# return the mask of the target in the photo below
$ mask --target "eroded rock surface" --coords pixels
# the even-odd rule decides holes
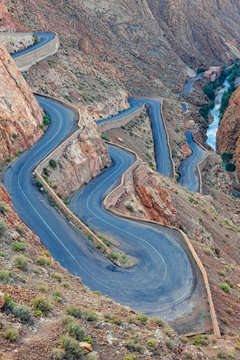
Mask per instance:
[[[14,62],[2,44],[0,44],[0,69],[1,83],[0,106],[0,134],[1,144],[0,161],[4,161],[5,159],[13,156],[18,152],[24,150],[34,144],[42,134],[42,131],[39,126],[42,122],[42,111],[37,102],[31,90],[22,76]]]
[[[219,128],[217,134],[217,149],[221,154],[225,152],[232,153],[234,154],[233,160],[235,163],[237,170],[237,174],[240,181],[240,88],[238,88],[233,94],[230,99],[229,105],[220,123]]]

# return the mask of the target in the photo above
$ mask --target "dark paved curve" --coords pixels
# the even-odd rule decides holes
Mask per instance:
[[[193,133],[191,131],[187,131],[186,134],[187,141],[189,146],[193,153],[184,160],[183,160],[179,168],[180,175],[180,179],[179,183],[185,188],[190,191],[195,192],[200,192],[200,179],[199,172],[197,166],[203,158],[207,155],[207,151],[204,151],[203,148],[198,145],[195,141],[193,137]],[[185,85],[183,91],[177,94],[179,96],[188,94],[193,90],[193,86],[194,82],[203,77],[203,73],[202,73],[193,78],[188,81]],[[187,109],[187,104],[181,103],[184,113],[186,113]]]
[[[74,195],[71,204],[72,210],[80,215],[84,221],[106,236],[113,236],[120,244],[120,248],[138,259],[138,264],[133,268],[126,270],[117,268],[106,258],[95,250],[93,245],[80,233],[69,224],[49,203],[47,198],[37,189],[31,176],[32,171],[39,161],[47,155],[65,136],[71,132],[74,115],[72,111],[49,99],[38,97],[38,101],[51,117],[52,120],[48,130],[38,143],[26,152],[6,170],[3,181],[12,198],[14,208],[22,219],[40,238],[43,243],[50,251],[54,257],[58,261],[72,273],[81,276],[84,284],[88,285],[91,289],[100,291],[107,294],[117,301],[130,306],[137,310],[151,315],[157,314],[168,320],[173,319],[182,313],[191,311],[191,306],[187,301],[194,290],[195,278],[191,265],[186,254],[178,242],[181,241],[181,235],[176,231],[159,226],[155,227],[150,225],[119,218],[102,209],[102,198],[116,183],[121,175],[135,160],[132,154],[116,147],[110,147],[110,152],[114,165],[105,171],[88,185]]]
[[[191,131],[187,131],[186,134],[187,141],[190,148],[192,150],[192,154],[185,159],[181,164],[179,168],[181,175],[179,183],[188,190],[194,192],[199,192],[200,190],[200,180],[199,173],[197,168],[197,164],[199,164],[202,159],[206,156],[207,152],[195,142],[193,138],[193,134]]]
[[[193,86],[194,82],[203,77],[203,73],[198,74],[196,77],[190,79],[190,80],[186,82],[184,86],[184,90],[183,91],[176,94],[176,95],[181,96],[185,95],[189,93],[193,90]]]
[[[53,39],[55,35],[54,33],[34,33],[34,35],[37,35],[39,39],[39,41],[35,44],[34,44],[27,48],[16,53],[11,55],[13,59],[14,58],[15,58],[30,52],[39,48],[47,43]]]

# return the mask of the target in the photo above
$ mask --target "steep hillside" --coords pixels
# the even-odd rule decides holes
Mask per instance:
[[[215,64],[220,64],[228,62],[233,56],[227,44],[231,42],[238,47],[240,44],[239,27],[240,15],[240,6],[238,1],[226,0],[219,1],[215,0],[205,1],[207,0],[188,1],[184,0],[165,0],[161,1],[147,0],[149,6],[162,29],[164,29],[164,34],[174,50],[181,58],[186,63],[198,68],[200,65]]]
[[[222,3],[215,0],[210,2],[194,1],[150,1],[124,0],[108,2],[104,1],[98,2],[94,0],[86,1],[75,0],[70,3],[60,2],[56,8],[56,1],[50,0],[41,0],[41,6],[33,0],[26,2],[22,0],[6,0],[9,9],[14,16],[26,26],[35,30],[57,31],[60,36],[61,42],[63,48],[48,74],[45,67],[44,81],[51,77],[50,87],[52,91],[61,93],[59,88],[69,79],[75,78],[74,82],[68,84],[68,91],[73,101],[80,97],[82,92],[87,96],[96,78],[101,77],[110,87],[104,94],[113,94],[119,99],[119,92],[110,85],[112,79],[119,89],[124,89],[124,83],[133,95],[156,95],[173,96],[168,89],[176,90],[181,88],[187,77],[193,74],[189,66],[194,68],[228,62],[236,57],[226,44],[225,40],[238,46],[240,42],[237,26],[239,22],[239,4],[230,1]],[[46,88],[40,75],[42,71],[38,69],[38,75],[35,71],[31,72],[32,82],[34,86]],[[55,68],[57,73],[59,60],[66,69],[61,71],[61,79],[53,76]],[[81,64],[69,65],[69,55],[74,56]],[[99,92],[95,99],[100,103],[105,95]],[[78,72],[82,73],[77,79],[72,75]],[[84,91],[79,91],[79,85]]]
[[[6,209],[0,213],[0,241],[1,245],[0,260],[0,353],[1,359],[15,360],[30,359],[28,360],[67,359],[103,360],[110,359],[158,359],[163,356],[169,359],[194,359],[203,360],[207,358],[197,348],[186,343],[186,339],[182,339],[166,324],[159,318],[152,319],[136,313],[127,307],[118,305],[106,295],[95,294],[81,283],[81,279],[70,274],[57,263],[53,259],[49,253],[42,245],[37,236],[21,222],[13,210],[10,199],[2,185],[0,191],[1,207]],[[7,293],[10,298],[6,297],[7,303],[2,307],[4,302],[2,292]]]
[[[217,147],[218,151],[222,154],[222,153],[226,152],[234,154],[233,159],[237,168],[237,174],[240,181],[240,156],[239,158],[240,150],[240,86],[233,94],[230,99],[229,105],[220,123],[219,128],[217,134]]]

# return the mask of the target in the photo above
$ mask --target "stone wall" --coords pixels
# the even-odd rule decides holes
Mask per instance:
[[[27,71],[30,67],[39,62],[47,57],[56,53],[60,45],[58,36],[56,33],[54,38],[46,44],[34,50],[29,53],[22,55],[14,59],[20,71]]]
[[[124,126],[134,118],[137,116],[139,116],[144,112],[145,108],[144,104],[140,109],[138,109],[131,114],[128,115],[120,119],[114,120],[115,119],[99,124],[98,123],[98,127],[100,132],[104,132],[115,128],[120,128],[118,127]]]

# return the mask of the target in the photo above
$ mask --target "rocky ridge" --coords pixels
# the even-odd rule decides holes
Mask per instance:
[[[229,105],[220,123],[217,134],[217,148],[218,152],[222,153],[226,152],[234,154],[233,160],[236,166],[237,176],[240,181],[240,115],[239,117],[240,111],[240,87],[233,93],[230,99]]]
[[[43,113],[36,100],[32,92],[5,48],[0,44],[0,62],[1,84],[1,89],[0,106],[1,110],[0,119],[0,133],[1,143],[0,162],[12,157],[31,146],[37,141],[42,134],[41,128]]]

